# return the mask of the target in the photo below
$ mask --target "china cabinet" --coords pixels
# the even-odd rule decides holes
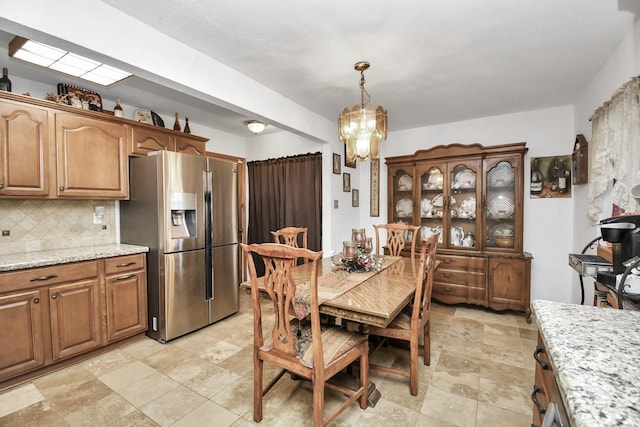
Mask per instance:
[[[438,258],[441,263],[434,277],[433,298],[446,303],[465,303],[486,306],[497,310],[512,309],[526,312],[529,318],[530,270],[531,255],[523,252],[522,230],[523,226],[524,156],[527,150],[525,142],[487,147],[477,144],[468,145],[456,144],[438,146],[409,155],[386,158],[388,177],[388,222],[400,222],[420,226],[418,236],[405,236],[420,241],[434,233],[439,235]]]

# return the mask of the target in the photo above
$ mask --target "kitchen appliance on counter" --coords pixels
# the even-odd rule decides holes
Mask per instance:
[[[237,192],[237,164],[199,156],[165,151],[151,152],[148,157],[130,158],[130,200],[120,203],[121,242],[149,246],[148,273],[149,336],[161,342],[165,342],[208,325],[237,312],[239,308],[238,293],[239,282]]]

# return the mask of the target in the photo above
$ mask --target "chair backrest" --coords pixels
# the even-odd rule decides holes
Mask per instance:
[[[308,248],[307,241],[307,227],[287,227],[274,231],[270,231],[274,238],[274,243],[282,244],[298,248]],[[305,258],[304,263],[308,262]]]
[[[433,278],[436,262],[436,258],[438,235],[433,234],[422,241],[420,255],[420,262],[417,277],[416,289],[411,320],[411,329],[419,327],[428,319],[431,303],[431,297],[433,285]]]
[[[297,248],[287,245],[272,243],[241,245],[248,261],[254,316],[254,346],[261,347],[265,344],[262,326],[263,313],[261,309],[259,283],[263,285],[264,290],[273,303],[273,328],[271,332],[272,350],[288,356],[296,357],[296,331],[291,329],[290,318],[292,302],[296,293],[297,284],[292,271],[298,258],[303,258],[310,261],[310,299],[309,303],[312,331],[314,367],[317,361],[323,367],[322,346],[317,291],[317,280],[319,261],[323,252],[316,252],[303,248]],[[261,279],[257,277],[253,254],[257,255],[263,260],[265,267],[265,274]]]
[[[405,247],[409,233],[411,233],[411,239],[410,243],[411,247],[411,257],[415,258],[415,248],[418,235],[419,226],[397,223],[386,224],[374,225],[376,236],[376,255],[380,255],[382,251],[383,242],[391,256],[400,256],[402,251]],[[380,230],[386,230],[386,239],[381,241]]]

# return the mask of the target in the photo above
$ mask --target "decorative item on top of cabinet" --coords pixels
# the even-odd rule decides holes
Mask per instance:
[[[189,119],[187,118],[185,118],[185,124],[183,132],[188,134],[192,133],[191,132],[189,124]]]
[[[414,154],[386,158],[388,177],[388,222],[402,222],[420,226],[419,242],[435,233],[439,234],[438,258],[441,262],[434,279],[433,298],[445,303],[465,303],[490,307],[498,310],[511,309],[525,312],[529,320],[529,266],[531,255],[523,252],[522,230],[523,226],[523,160],[527,149],[524,142],[493,146],[449,144],[418,151]],[[497,274],[492,269],[494,256],[502,260]],[[503,265],[513,264],[506,275]]]

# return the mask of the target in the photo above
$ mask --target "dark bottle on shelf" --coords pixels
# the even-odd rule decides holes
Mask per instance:
[[[8,69],[3,67],[2,72],[2,78],[0,78],[0,90],[11,92],[12,90],[11,80],[8,77]]]
[[[175,121],[173,127],[174,130],[179,131],[181,130],[181,125],[180,125],[178,113],[175,113]]]
[[[539,159],[535,157],[532,161],[531,173],[530,194],[541,194],[543,189],[543,184],[544,178],[539,168]]]
[[[560,165],[559,171],[558,184],[558,193],[567,193],[569,188],[570,180],[570,173],[566,166],[566,162],[564,160]]]
[[[552,166],[550,168],[550,175],[551,191],[558,191],[559,179],[560,173],[560,169],[559,162],[557,158],[554,158]]]
[[[190,134],[191,133],[189,125],[189,119],[187,118],[185,118],[185,124],[183,132],[186,133]]]

